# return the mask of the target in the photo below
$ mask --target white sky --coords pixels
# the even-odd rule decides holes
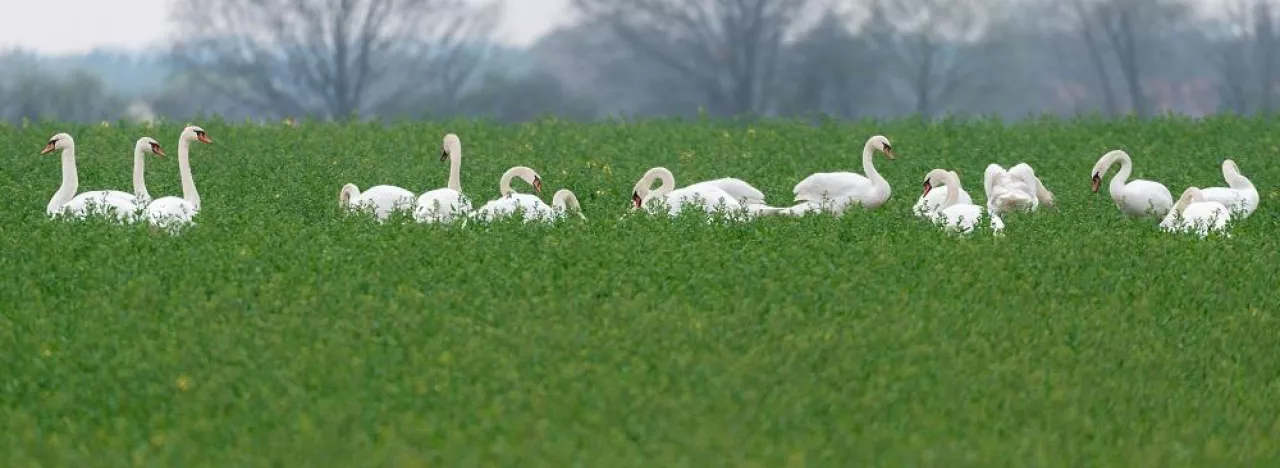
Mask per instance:
[[[168,24],[168,0],[0,0],[0,51],[16,46],[49,54],[78,53],[101,47],[136,49],[163,42],[170,31]],[[527,45],[560,24],[567,13],[568,0],[506,0],[503,24],[497,34],[499,41],[515,45]],[[210,7],[216,5],[216,1],[209,1]]]

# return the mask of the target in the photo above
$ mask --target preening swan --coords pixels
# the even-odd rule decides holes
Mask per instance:
[[[1130,156],[1122,150],[1113,150],[1103,155],[1097,162],[1091,172],[1092,191],[1096,193],[1100,187],[1102,178],[1112,165],[1119,161],[1122,167],[1111,180],[1109,187],[1110,195],[1120,210],[1127,215],[1137,217],[1149,215],[1163,216],[1169,211],[1173,203],[1170,192],[1163,184],[1143,179],[1126,182],[1132,171],[1132,162]]]
[[[1225,232],[1232,213],[1227,206],[1217,201],[1207,200],[1203,195],[1203,191],[1196,187],[1188,187],[1160,224],[1161,228],[1167,232],[1194,232],[1203,238],[1213,231]]]
[[[419,222],[435,222],[448,223],[459,217],[464,216],[471,211],[472,207],[470,200],[461,192],[460,181],[460,168],[462,153],[460,139],[454,134],[449,134],[444,137],[442,148],[441,161],[450,161],[450,167],[449,176],[446,188],[432,190],[424,193],[417,198],[414,211],[414,219]]]
[[[482,220],[489,221],[504,217],[511,216],[519,207],[523,220],[537,219],[542,209],[547,206],[541,199],[534,195],[517,193],[511,188],[510,183],[513,178],[518,177],[532,185],[536,193],[540,193],[542,186],[541,178],[533,169],[523,166],[516,166],[507,170],[499,180],[500,197],[486,203],[477,210],[472,212],[472,216]]]
[[[797,204],[780,212],[787,215],[800,215],[813,211],[827,211],[837,215],[843,213],[849,206],[857,204],[873,210],[887,201],[891,194],[890,186],[874,167],[873,160],[874,151],[882,151],[888,159],[893,160],[895,156],[888,139],[881,135],[875,135],[865,142],[862,155],[863,168],[866,175],[848,172],[816,173],[809,176],[797,184],[793,190]]]
[[[927,196],[932,190],[934,186],[944,185],[956,189],[947,191],[947,195],[942,203],[929,217],[934,223],[943,227],[961,233],[971,233],[983,217],[983,207],[970,203],[959,203],[959,195],[963,190],[958,174],[953,171],[948,171],[941,169],[934,169],[925,175],[922,197]],[[993,233],[1000,234],[1004,228],[1004,223],[998,214],[987,212],[990,225]]]
[[[921,217],[932,219],[935,211],[939,209],[952,191],[958,191],[958,196],[957,203],[962,204],[972,204],[972,197],[962,188],[949,186],[944,178],[933,181],[933,188],[920,196],[913,208],[913,213]]]
[[[193,219],[200,209],[200,198],[193,181],[189,158],[190,143],[196,141],[207,144],[213,143],[202,128],[195,126],[186,126],[180,135],[178,145],[178,157],[180,176],[183,194],[181,198],[172,196],[163,197],[150,202],[145,209],[145,216],[152,225],[165,228],[174,228],[193,223]]]
[[[1222,174],[1229,187],[1214,187],[1201,189],[1200,193],[1206,201],[1216,201],[1228,207],[1232,212],[1234,216],[1241,219],[1246,218],[1255,211],[1259,203],[1259,196],[1258,192],[1250,180],[1242,175],[1237,165],[1233,160],[1227,159],[1222,164]]]
[[[111,190],[82,192],[66,204],[65,208],[68,212],[77,213],[81,215],[95,211],[94,206],[99,210],[107,208],[111,209],[118,220],[132,222],[140,211],[144,209],[152,199],[145,185],[144,175],[146,154],[151,153],[158,157],[163,157],[164,153],[159,143],[151,137],[142,137],[135,143],[134,154],[133,183],[133,193]]]
[[[984,174],[984,186],[987,197],[987,211],[995,213],[1001,213],[1015,211],[1035,211],[1041,204],[1052,205],[1054,196],[1043,185],[1030,166],[1025,163],[1020,163],[1007,170],[997,164],[989,164]]]
[[[743,205],[732,195],[715,184],[701,183],[675,190],[675,181],[673,173],[664,167],[656,167],[648,170],[636,184],[633,189],[632,202],[632,209],[644,209],[652,213],[657,213],[659,209],[650,203],[651,200],[659,200],[665,205],[667,214],[676,217],[686,206],[694,207],[708,213],[715,212],[743,212]],[[655,180],[661,180],[661,185],[656,189],[650,189]]]

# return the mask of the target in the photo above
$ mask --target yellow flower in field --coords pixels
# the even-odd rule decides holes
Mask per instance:
[[[191,385],[191,380],[187,375],[181,375],[177,378],[175,383],[179,390],[184,392],[190,389]]]
[[[611,175],[612,173],[610,165],[606,164],[605,163],[602,167],[603,172],[607,175]]]
[[[748,136],[750,136],[754,137],[756,134],[756,130],[753,128],[748,128],[746,133],[747,133]]]
[[[683,150],[680,154],[680,159],[683,161],[687,161],[692,160],[695,155],[695,152],[691,150]]]
[[[732,137],[730,135],[727,131],[723,132],[722,133],[722,137],[727,139]]]
[[[47,346],[43,346],[41,350],[41,354],[45,357],[51,357],[53,353],[51,349]]]
[[[106,128],[110,127],[110,123],[107,121],[101,121],[100,124],[101,127]]]

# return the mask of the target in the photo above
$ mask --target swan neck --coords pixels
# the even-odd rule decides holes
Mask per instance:
[[[460,167],[462,154],[460,145],[451,145],[449,153],[450,155],[450,169],[448,181],[448,188],[459,192],[461,191],[460,182]]]
[[[73,198],[78,190],[78,176],[75,158],[75,151],[74,146],[68,146],[62,150],[61,155],[62,177],[62,182],[46,209],[51,213],[59,209]]]
[[[150,198],[149,193],[145,185],[145,161],[146,157],[144,148],[140,146],[135,147],[133,174],[134,196],[141,200]]]
[[[868,178],[877,185],[881,185],[886,182],[876,169],[873,162],[874,156],[874,148],[873,141],[868,140],[864,147],[862,154],[862,161],[864,172]]]
[[[180,139],[178,146],[178,152],[180,175],[184,200],[191,204],[197,211],[200,207],[200,199],[193,180],[189,159],[190,140],[184,139]]]
[[[946,180],[947,192],[946,196],[942,204],[943,207],[949,207],[954,205],[958,202],[959,194],[961,190],[960,181],[956,175],[948,173],[944,179]]]
[[[1249,189],[1254,188],[1252,182],[1247,178],[1237,171],[1223,169],[1223,176],[1229,187],[1236,190]]]
[[[500,196],[505,196],[510,195],[513,191],[510,185],[511,181],[515,175],[516,170],[512,169],[507,171],[501,176],[499,185],[500,191]]]
[[[1113,197],[1119,196],[1123,191],[1132,171],[1132,162],[1128,154],[1122,153],[1117,155],[1113,162],[1118,161],[1121,165],[1120,169],[1110,182],[1110,188]]]
[[[662,182],[658,189],[653,191],[654,195],[659,196],[664,196],[674,190],[675,184],[674,174],[667,170],[663,170],[658,173],[657,178]]]

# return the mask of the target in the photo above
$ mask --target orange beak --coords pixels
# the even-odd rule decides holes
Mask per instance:
[[[928,195],[928,194],[932,189],[933,188],[931,184],[927,179],[923,184],[923,192],[921,196],[923,197]]]
[[[895,160],[895,155],[892,149],[893,148],[886,147],[884,150],[885,156],[886,154],[887,159],[891,160]]]
[[[1100,187],[1101,179],[1098,174],[1094,174],[1091,181],[1092,188],[1092,192],[1097,193]]]
[[[634,205],[635,208],[641,208],[643,200],[642,199],[638,192],[633,192],[632,201]]]
[[[165,155],[160,145],[153,143],[152,145],[151,143],[151,148],[154,154],[158,157],[164,157]]]
[[[534,188],[536,193],[540,194],[542,189],[542,182],[540,178],[536,177],[535,176],[533,183]]]
[[[55,147],[55,143],[47,143],[43,148],[40,153],[42,155],[54,151]]]
[[[212,143],[211,139],[206,135],[208,134],[199,134],[197,137],[198,141],[208,144]]]

